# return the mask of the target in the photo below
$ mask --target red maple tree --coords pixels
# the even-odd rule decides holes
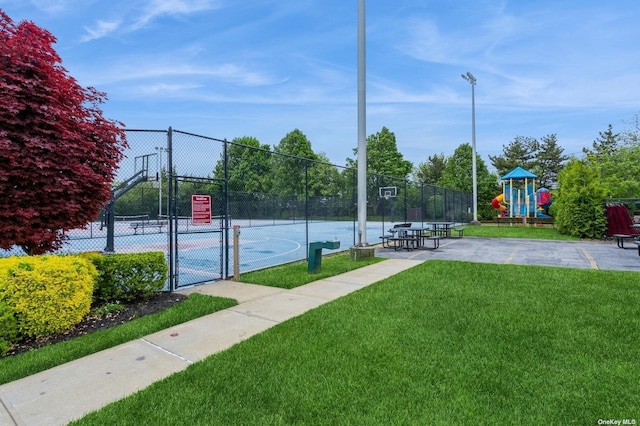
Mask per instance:
[[[106,99],[106,94],[91,87],[83,89],[61,64],[61,59],[53,48],[56,38],[49,32],[28,21],[23,21],[16,25],[0,8],[0,248],[7,250],[17,245],[29,254],[40,254],[61,248],[65,240],[65,231],[83,226],[97,217],[101,208],[111,197],[110,186],[127,143],[122,123],[104,118],[100,106]]]

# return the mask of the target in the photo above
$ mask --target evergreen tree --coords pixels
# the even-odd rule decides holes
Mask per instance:
[[[583,153],[592,161],[598,162],[602,159],[614,155],[619,148],[621,138],[619,133],[613,133],[612,125],[609,123],[608,128],[605,132],[599,132],[599,138],[594,141],[591,149],[583,148]]]
[[[437,185],[443,174],[445,169],[447,159],[443,153],[432,156],[429,156],[427,161],[419,164],[415,176],[416,181],[423,184]]]
[[[520,167],[532,171],[536,165],[536,159],[540,146],[539,142],[534,138],[520,136],[516,136],[507,146],[503,145],[503,155],[499,156],[488,156],[494,168],[496,169],[499,176],[503,176],[508,173],[516,167]]]
[[[557,144],[557,139],[555,133],[542,138],[538,155],[536,161],[536,165],[535,172],[538,176],[538,187],[545,187],[550,189],[555,187],[557,183],[557,179],[558,175],[562,169],[564,163],[570,158],[563,154],[564,149]]]
[[[576,159],[572,159],[568,162],[560,173],[558,179],[559,188],[556,193],[550,210],[555,218],[555,224],[558,232],[576,237],[599,239],[605,235],[607,225],[603,200],[605,196],[605,190],[600,181],[601,177],[598,168],[590,166],[587,162]]]

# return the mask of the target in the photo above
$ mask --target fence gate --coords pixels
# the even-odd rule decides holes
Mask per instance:
[[[169,236],[169,283],[171,291],[183,287],[224,278],[225,261],[228,257],[226,241],[227,241],[225,217],[224,182],[219,179],[172,176],[169,182],[169,215],[168,220]]]

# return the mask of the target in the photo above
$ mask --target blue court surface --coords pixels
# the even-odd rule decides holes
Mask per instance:
[[[353,221],[328,221],[318,222],[263,220],[231,220],[231,228],[235,225],[240,226],[239,247],[239,264],[241,273],[307,258],[307,244],[316,241],[340,241],[339,250],[323,250],[323,254],[347,250],[359,240],[357,233],[357,223]],[[185,286],[222,278],[228,267],[229,275],[233,275],[233,229],[228,230],[228,248],[224,244],[226,236],[218,221],[210,225],[198,226],[181,219],[178,224],[177,244],[178,250],[178,257],[176,265],[179,286]],[[169,257],[169,235],[167,227],[153,227],[133,230],[130,222],[123,221],[115,223],[114,251],[118,253],[161,251]],[[106,244],[106,228],[101,228],[99,223],[91,223],[86,228],[68,232],[69,239],[60,253],[75,253],[91,251],[104,251]],[[379,237],[395,224],[391,222],[368,222],[366,229],[368,244],[376,244],[380,242]],[[19,248],[0,255],[23,254]]]

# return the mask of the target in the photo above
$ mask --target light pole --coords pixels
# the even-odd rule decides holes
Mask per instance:
[[[477,217],[477,180],[476,157],[476,146],[475,123],[475,93],[474,91],[477,79],[469,72],[465,73],[467,74],[462,74],[462,78],[466,80],[471,84],[472,92],[472,175],[473,197],[473,219],[472,224],[479,224]]]
[[[157,159],[158,177],[159,187],[158,185],[159,191],[158,216],[157,220],[160,221],[162,212],[162,153],[166,150],[161,147],[155,147],[158,156]]]
[[[358,128],[358,141],[357,186],[357,198],[358,236],[357,247],[363,247],[368,246],[366,233],[367,211],[367,195],[366,191],[367,159],[366,122],[366,20],[366,7],[365,0],[358,0],[357,50],[357,58],[358,104],[357,116]]]

